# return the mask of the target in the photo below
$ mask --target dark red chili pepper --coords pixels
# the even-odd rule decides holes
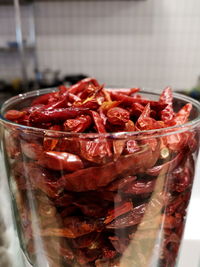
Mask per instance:
[[[44,105],[48,104],[50,97],[54,96],[55,94],[55,92],[50,93],[46,94],[40,96],[33,100],[32,104],[31,105],[31,106],[35,106],[39,104],[44,104]]]
[[[81,101],[80,97],[77,96],[77,95],[70,93],[68,95],[70,103],[71,101],[72,103]]]
[[[114,181],[106,187],[106,190],[111,191],[118,191],[124,188],[128,188],[133,182],[134,181],[137,179],[137,176],[128,176],[123,178],[122,178]]]
[[[82,80],[74,85],[72,85],[68,91],[71,93],[76,94],[78,94],[80,92],[86,87],[90,84],[92,84],[96,87],[99,87],[100,86],[96,79],[92,78],[86,78]]]
[[[80,108],[72,107],[70,108],[63,108],[51,110],[37,110],[33,112],[30,116],[30,120],[32,124],[40,123],[53,122],[64,121],[68,119],[75,118],[75,117],[80,115],[88,110],[89,109],[84,108]]]
[[[120,175],[124,174],[124,173],[132,175],[136,174],[138,172],[144,172],[144,170],[149,168],[149,167],[154,165],[157,160],[159,151],[158,148],[154,153],[147,147],[142,150],[136,153],[120,157],[116,162],[112,162],[104,165],[100,167],[92,167],[77,171],[71,174],[64,175],[58,182],[68,190],[73,191],[81,192],[82,191],[95,190],[99,187],[105,186],[114,180]]]
[[[64,220],[64,228],[48,228],[44,229],[41,233],[42,236],[55,236],[59,237],[76,238],[90,233],[94,231],[99,230],[99,223],[93,220],[85,220],[79,217],[80,218],[73,216],[69,217],[66,217]]]
[[[168,88],[165,88],[160,96],[160,102],[168,105],[161,111],[161,117],[162,121],[167,122],[173,119],[174,114],[173,107],[173,96],[172,91],[170,87],[166,87]]]
[[[27,179],[27,188],[29,191],[29,187],[32,187],[39,189],[43,192],[48,196],[52,198],[57,198],[59,195],[63,190],[58,184],[56,180],[55,182],[52,178],[52,174],[51,174],[45,170],[42,169],[31,163],[26,163],[28,164],[23,164],[23,167],[25,171],[25,175]],[[29,185],[30,182],[30,186]]]
[[[55,135],[51,134],[54,136],[50,137],[52,135],[50,134],[49,133],[49,137],[44,137],[43,144],[44,150],[49,151],[51,151],[55,149],[57,144],[58,144],[59,140],[59,138],[55,138]],[[63,128],[59,125],[54,125],[50,127],[49,130],[56,131],[61,131],[62,129]]]
[[[100,233],[94,232],[89,234],[88,234],[77,238],[72,240],[72,243],[75,248],[87,248],[92,246],[94,242],[100,239]]]
[[[134,132],[136,129],[135,130],[135,125],[133,121],[129,120],[126,124],[125,122],[125,126],[124,131],[130,132]]]
[[[182,152],[178,154],[177,155],[177,156],[172,159],[172,160],[165,163],[161,165],[155,166],[150,169],[149,168],[146,172],[148,175],[155,176],[159,175],[161,172],[162,174],[163,175],[168,172],[170,172],[178,166],[183,159],[184,158],[184,154]]]
[[[39,110],[43,108],[45,105],[43,104],[38,104],[36,105],[24,108],[22,111],[25,111],[27,115],[29,115],[36,110],[38,110],[39,108]]]
[[[82,115],[74,119],[70,119],[66,120],[66,121],[63,125],[65,131],[79,132],[83,132],[90,126],[91,122],[91,117],[88,115]]]
[[[64,208],[60,214],[61,217],[64,218],[70,216],[72,216],[74,212],[75,213],[77,211],[77,207],[72,205],[70,206],[68,206]]]
[[[130,113],[126,110],[122,108],[118,107],[114,107],[110,109],[109,109],[107,113],[107,116],[108,120],[111,124],[118,125],[123,125],[128,122],[130,117]]]
[[[190,196],[190,192],[186,192],[186,193],[178,195],[179,196],[175,197],[174,198],[169,204],[166,209],[166,213],[167,215],[171,215],[174,214],[174,213],[179,206],[184,202],[187,202],[188,201]]]
[[[171,122],[172,122],[172,125],[181,125],[187,122],[190,115],[192,109],[192,105],[191,103],[187,103],[183,108],[180,109],[182,110],[178,110],[180,111],[176,114],[175,115]]]
[[[134,194],[136,195],[149,193],[153,192],[155,185],[156,180],[155,182],[155,180],[152,180],[148,181],[133,181],[127,188],[122,191],[125,193],[130,194]]]
[[[43,151],[43,147],[41,145],[34,143],[21,142],[21,147],[23,155],[24,154],[29,158],[34,159],[32,160],[36,160],[42,155]]]
[[[144,109],[145,108],[142,104],[138,103],[133,103],[131,107],[131,115],[137,117],[138,118],[140,116]]]
[[[77,202],[73,202],[73,204],[81,210],[84,215],[91,217],[100,218],[105,216],[108,208],[104,203],[86,203]]]
[[[95,127],[96,127],[98,133],[106,133],[106,129],[105,128],[102,120],[99,114],[95,111],[90,111],[91,114],[94,122],[95,123]]]
[[[122,90],[124,89],[114,89],[114,93],[115,91],[116,93],[125,95],[130,96],[133,94],[134,94],[140,91],[140,88],[131,88],[127,90],[127,89]]]
[[[64,96],[66,97],[62,97],[62,99],[53,103],[51,103],[47,105],[42,107],[43,110],[52,110],[62,108],[66,108],[67,106],[67,101],[68,95]]]
[[[133,210],[128,213],[127,214],[115,219],[115,220],[106,226],[106,228],[111,229],[123,228],[128,227],[139,224],[141,221],[146,209],[146,205],[144,204],[141,205],[134,208],[133,209]]]
[[[126,143],[126,149],[125,147],[126,152],[132,154],[130,153],[134,153],[140,150],[142,148],[138,145],[137,141],[133,140],[128,140]]]
[[[108,247],[107,248],[104,244],[104,247],[102,249],[102,254],[103,258],[107,259],[111,259],[116,258],[114,257],[118,254],[117,251]]]
[[[122,103],[123,103],[129,106],[132,106],[132,104],[137,103],[144,105],[150,104],[150,106],[158,111],[163,110],[166,106],[166,104],[161,103],[158,101],[149,100],[142,98],[135,98],[130,96],[122,95],[124,94],[119,94],[114,92],[110,92],[110,94],[113,100],[122,101]]]
[[[76,258],[77,262],[82,266],[88,266],[85,264],[87,264],[97,259],[97,258],[101,252],[99,249],[95,249],[91,250],[87,249],[79,249],[78,251],[77,249]]]
[[[55,170],[61,170],[74,171],[82,169],[84,166],[82,161],[79,156],[65,152],[51,151],[45,151],[39,159],[38,162],[38,164],[47,168]]]
[[[131,201],[126,202],[122,203],[115,207],[114,208],[114,209],[108,211],[108,213],[104,221],[104,224],[108,224],[116,218],[129,212],[133,209],[133,206]]]
[[[23,118],[26,114],[26,111],[10,110],[6,112],[5,115],[4,115],[7,120],[16,121]]]
[[[157,121],[154,119],[150,117],[151,111],[150,104],[148,103],[145,107],[143,111],[137,121],[136,126],[138,130],[145,130],[156,129],[163,128],[164,127],[164,123],[161,121]]]
[[[64,193],[64,194],[60,196],[56,199],[55,198],[54,202],[56,206],[64,207],[68,206],[74,201],[74,197],[71,195],[67,193]]]
[[[115,160],[119,158],[123,151],[125,147],[125,143],[127,143],[123,140],[113,140],[113,146],[114,158]]]
[[[105,139],[101,140],[103,139],[96,141],[84,141],[86,140],[80,141],[80,148],[82,157],[88,160],[88,161],[95,162],[101,164],[108,162],[110,157],[112,156],[109,146],[108,142]]]
[[[193,176],[191,171],[190,168],[186,167],[182,168],[179,168],[177,173],[175,170],[172,174],[172,180],[170,185],[170,189],[171,191],[175,191],[181,193],[179,192],[184,192],[187,188],[191,186],[193,181]]]
[[[100,106],[96,99],[91,99],[93,100],[89,100],[85,102],[85,100],[82,104],[82,102],[76,102],[72,105],[75,107],[87,108],[93,110],[97,110],[99,107]]]

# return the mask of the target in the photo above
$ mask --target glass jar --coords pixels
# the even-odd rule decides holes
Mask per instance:
[[[36,96],[51,92],[50,88],[13,97],[4,104],[1,111],[2,143],[5,156],[5,162],[20,243],[27,261],[33,266],[45,267],[50,266],[90,266],[105,267],[109,266],[138,267],[171,267],[175,265],[183,233],[188,204],[190,198],[199,146],[200,108],[199,103],[185,96],[174,94],[174,110],[178,110],[188,102],[192,103],[193,107],[189,122],[184,125],[146,131],[99,134],[95,133],[72,133],[41,129],[15,124],[2,117],[7,110],[27,107]],[[142,92],[146,97],[153,99],[159,98],[157,94]],[[93,157],[87,152],[93,148]],[[164,147],[164,140],[168,143],[168,147]],[[111,150],[115,152],[110,154]]]

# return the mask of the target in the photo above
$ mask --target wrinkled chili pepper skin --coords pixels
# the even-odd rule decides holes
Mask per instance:
[[[130,115],[128,111],[119,107],[115,107],[110,109],[109,110],[107,113],[108,121],[112,124],[117,125],[121,125],[122,123],[122,125],[128,122],[130,117]]]
[[[85,108],[58,108],[60,109],[48,110],[37,110],[33,112],[30,116],[30,120],[33,124],[36,123],[45,123],[55,121],[64,121],[68,119],[74,118],[82,113],[86,112],[87,109]]]
[[[71,174],[64,175],[58,182],[63,186],[69,191],[82,192],[82,191],[95,190],[99,188],[107,185],[114,180],[120,175],[127,174],[133,175],[139,172],[144,172],[145,168],[147,168],[154,165],[158,158],[159,148],[159,143],[155,152],[151,151],[148,147],[144,148],[144,151],[140,151],[134,154],[123,156],[116,161],[117,162],[112,162],[104,165],[100,167],[93,167],[77,171]],[[86,183],[89,179],[90,183]]]
[[[38,162],[38,164],[50,169],[56,170],[60,170],[75,171],[83,168],[84,167],[83,163],[80,158],[76,155],[70,154],[71,153],[52,151],[45,151],[39,159]]]
[[[161,112],[161,117],[162,121],[167,122],[173,119],[174,114],[173,107],[173,95],[172,91],[170,87],[168,87],[164,89],[160,97],[160,101],[165,104],[167,105]]]
[[[199,133],[196,129],[182,131],[182,124],[188,122],[193,108],[189,102],[177,111],[173,98],[172,90],[168,87],[164,89],[158,101],[145,99],[140,95],[139,88],[121,89],[114,91],[104,88],[94,78],[88,78],[70,87],[60,86],[57,91],[38,97],[31,102],[31,106],[22,105],[24,109],[18,110],[8,110],[5,115],[6,119],[15,123],[5,134],[5,151],[10,172],[11,189],[15,200],[23,243],[22,246],[31,263],[36,265],[36,255],[44,255],[46,261],[49,266],[62,267],[67,266],[108,267],[151,266],[149,259],[155,256],[155,266],[160,267],[174,267],[183,232],[187,209],[194,177],[195,161],[199,145]],[[16,123],[42,129],[21,129]],[[165,128],[170,126],[177,126],[177,133]],[[36,246],[40,239],[40,252]],[[155,133],[158,128],[162,135]]]
[[[71,86],[69,90],[67,90],[71,93],[76,94],[82,91],[87,86],[90,84],[95,85],[93,86],[98,87],[100,86],[96,79],[92,78],[86,78],[76,84]]]

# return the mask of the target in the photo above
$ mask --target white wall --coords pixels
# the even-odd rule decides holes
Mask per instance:
[[[78,1],[37,3],[35,6],[37,35],[37,42],[39,61],[41,69],[48,67],[61,70],[62,74],[77,73],[81,72],[96,77],[101,81],[109,85],[130,86],[138,86],[159,89],[167,85],[171,85],[176,89],[189,88],[194,85],[200,72],[200,0],[162,0],[128,1],[120,1]],[[10,20],[12,12],[10,7],[0,7],[0,39],[3,31],[5,39],[7,32],[6,27],[11,28]],[[13,72],[17,70],[16,64],[17,58],[13,56],[14,62],[12,72],[7,70],[11,68],[6,62],[10,62],[9,56],[0,55],[0,75],[9,77],[13,76]],[[26,20],[26,11],[23,7],[23,19]]]

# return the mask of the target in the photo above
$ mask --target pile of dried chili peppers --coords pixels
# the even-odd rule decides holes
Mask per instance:
[[[6,140],[8,157],[11,165],[11,175],[15,184],[15,195],[23,239],[23,245],[33,264],[38,253],[44,253],[50,266],[94,266],[101,267],[128,266],[140,267],[155,266],[170,267],[174,266],[182,235],[186,210],[190,196],[194,173],[194,161],[193,156],[198,146],[197,132],[193,131],[167,132],[166,127],[179,126],[188,122],[192,106],[189,102],[179,110],[175,112],[173,105],[173,96],[170,88],[165,88],[158,101],[149,100],[142,97],[138,88],[109,90],[105,88],[92,78],[87,78],[70,87],[60,86],[57,91],[42,95],[34,99],[30,105],[19,110],[8,110],[5,115],[6,119],[19,124],[44,129],[34,135],[34,129],[28,130],[13,126],[7,136]],[[43,251],[39,251],[37,244],[38,240],[42,240]],[[152,263],[153,254],[157,255],[156,262]],[[153,133],[155,129],[159,129],[160,136]]]

